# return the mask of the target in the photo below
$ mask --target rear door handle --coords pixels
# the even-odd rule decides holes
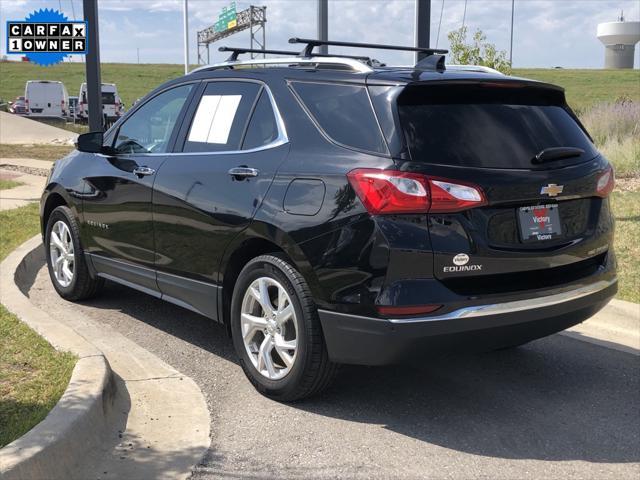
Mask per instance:
[[[235,167],[228,170],[228,174],[234,177],[242,178],[255,177],[259,174],[258,170],[254,168],[244,167]]]
[[[149,167],[143,166],[139,167],[137,167],[133,169],[133,173],[139,177],[153,175],[155,172],[155,170]]]

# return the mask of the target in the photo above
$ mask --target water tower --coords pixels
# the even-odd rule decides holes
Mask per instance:
[[[633,68],[634,64],[634,56],[635,44],[640,41],[640,22],[626,22],[622,13],[618,21],[614,22],[601,23],[597,27],[597,37],[605,46],[605,68],[619,69],[624,68]]]

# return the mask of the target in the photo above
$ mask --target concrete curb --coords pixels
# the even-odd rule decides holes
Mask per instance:
[[[100,358],[110,370],[110,380],[103,396],[101,423],[96,426],[95,438],[101,441],[79,446],[71,445],[56,461],[68,454],[81,459],[69,466],[71,473],[59,470],[48,471],[43,475],[36,469],[22,477],[17,474],[5,478],[87,479],[92,478],[111,480],[147,478],[179,480],[189,478],[193,468],[202,458],[210,444],[210,417],[205,398],[194,380],[184,375],[114,329],[85,315],[82,306],[59,299],[51,286],[45,267],[45,255],[40,236],[36,236],[17,249],[0,267],[1,301],[6,303],[9,309],[22,317],[29,315],[29,325],[42,334],[55,346],[78,352],[81,358]],[[47,294],[56,297],[46,308],[34,301],[34,288],[40,291],[44,283]],[[0,462],[0,471],[6,471],[4,463]],[[67,436],[76,435],[72,430]],[[78,454],[83,447],[84,454]]]
[[[101,445],[107,428],[106,417],[114,399],[116,387],[108,361],[102,352],[72,329],[51,318],[48,314],[32,305],[25,291],[24,285],[26,273],[33,269],[34,259],[41,256],[41,239],[39,235],[21,245],[0,264],[0,301],[4,306],[58,349],[70,351],[79,357],[68,386],[57,405],[50,412],[45,419],[26,434],[0,450],[0,470],[2,480],[49,478],[71,478],[87,452]]]
[[[635,355],[640,357],[640,304],[630,302],[617,299],[613,299],[599,312],[588,320],[561,333],[573,338]]]

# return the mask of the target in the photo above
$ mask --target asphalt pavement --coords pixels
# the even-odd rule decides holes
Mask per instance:
[[[72,145],[78,134],[22,116],[0,111],[0,143],[7,144],[55,144]]]
[[[513,350],[425,361],[410,368],[398,366],[383,368],[344,367],[334,385],[322,396],[290,405],[276,403],[257,394],[243,375],[224,329],[204,317],[110,282],[101,296],[77,306],[85,315],[108,324],[196,381],[205,395],[211,415],[212,444],[204,460],[194,469],[194,480],[218,478],[448,478],[534,479],[557,478],[605,479],[640,478],[640,357],[558,334]],[[55,315],[56,305],[64,301],[56,295],[43,268],[30,292],[33,302]]]

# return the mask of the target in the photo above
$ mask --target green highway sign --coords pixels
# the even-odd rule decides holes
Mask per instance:
[[[229,29],[234,28],[237,24],[237,17],[236,6],[235,2],[231,2],[231,4],[227,7],[223,7],[222,12],[218,15],[218,19],[214,25],[214,30],[217,32],[223,32]]]

